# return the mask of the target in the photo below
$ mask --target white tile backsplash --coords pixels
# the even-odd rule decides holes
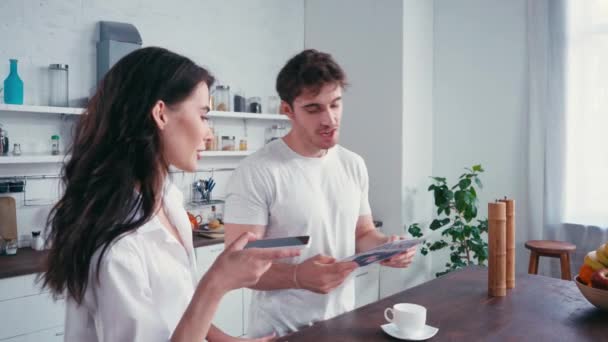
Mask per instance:
[[[274,95],[275,76],[286,60],[304,47],[304,0],[182,0],[171,2],[163,0],[1,0],[0,8],[0,85],[9,73],[8,58],[19,58],[19,74],[24,82],[24,104],[48,105],[48,65],[52,63],[69,63],[70,101],[88,97],[96,86],[96,58],[97,22],[101,20],[129,22],[137,26],[145,46],[162,46],[183,54],[211,70],[220,82],[230,84],[233,90],[240,89],[248,96],[262,96],[264,106],[269,95]],[[60,133],[64,144],[69,140],[68,132],[75,118],[49,117],[24,113],[0,113],[0,121],[9,132],[10,144],[21,143],[24,152],[44,152],[52,134]],[[57,179],[35,181],[28,181],[26,198],[23,193],[10,195],[16,198],[19,235],[26,241],[32,230],[42,229],[51,206],[25,206],[25,200],[38,198],[40,204],[57,197]],[[0,164],[0,176],[27,175],[56,175],[60,172],[58,165],[12,165]],[[249,121],[247,132],[249,149],[256,149],[263,145],[265,127],[273,123]],[[236,135],[237,142],[245,134],[242,120],[224,119],[214,121],[221,135]],[[173,177],[187,199],[191,198],[189,184],[196,178],[210,177],[210,173],[180,174]],[[235,167],[241,158],[206,158],[200,164],[200,168],[223,167]],[[218,172],[214,174],[217,184],[214,195],[222,197],[230,172]]]

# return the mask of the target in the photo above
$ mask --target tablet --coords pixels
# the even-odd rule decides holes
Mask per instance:
[[[412,247],[425,242],[426,238],[421,238],[417,239],[399,240],[383,244],[365,252],[363,252],[341,260],[339,261],[353,261],[359,265],[360,267],[379,262],[391,258],[391,257],[404,252],[408,249]]]
[[[295,236],[291,237],[277,238],[266,239],[262,239],[249,242],[243,249],[254,248],[263,248],[286,249],[299,249],[303,248],[308,247],[310,240],[310,236]]]

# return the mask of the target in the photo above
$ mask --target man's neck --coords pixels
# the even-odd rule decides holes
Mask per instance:
[[[293,151],[302,156],[310,158],[318,158],[322,157],[326,155],[328,150],[324,149],[319,149],[312,145],[305,143],[303,139],[299,139],[296,135],[292,129],[287,135],[283,137],[283,140]]]

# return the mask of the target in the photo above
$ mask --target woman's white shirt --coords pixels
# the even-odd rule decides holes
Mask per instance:
[[[99,279],[96,278],[97,262],[92,262],[89,274],[89,281],[82,304],[78,305],[72,298],[67,298],[65,329],[65,341],[92,342],[140,342],[168,341],[190,301],[198,282],[190,223],[183,207],[183,196],[177,188],[169,183],[163,194],[163,204],[169,220],[177,229],[184,246],[179,243],[162,225],[156,216],[135,231],[121,238],[108,249],[99,266]],[[92,260],[97,260],[98,250]]]

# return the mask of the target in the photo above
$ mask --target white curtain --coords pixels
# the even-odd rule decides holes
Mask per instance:
[[[608,128],[608,86],[608,68],[599,61],[608,59],[608,26],[603,27],[606,31],[605,37],[592,37],[594,30],[590,27],[601,21],[608,24],[608,0],[528,0],[528,67],[529,71],[528,144],[528,194],[525,204],[528,213],[525,224],[525,239],[553,239],[572,242],[577,245],[577,252],[572,258],[571,269],[575,275],[587,251],[596,249],[602,241],[608,241],[608,231],[598,226],[608,226],[608,143],[602,143],[603,132]],[[539,273],[559,277],[560,269],[558,260],[546,261],[542,259]],[[528,253],[519,245],[518,267],[520,271],[526,267]],[[599,16],[599,6],[604,12]]]

